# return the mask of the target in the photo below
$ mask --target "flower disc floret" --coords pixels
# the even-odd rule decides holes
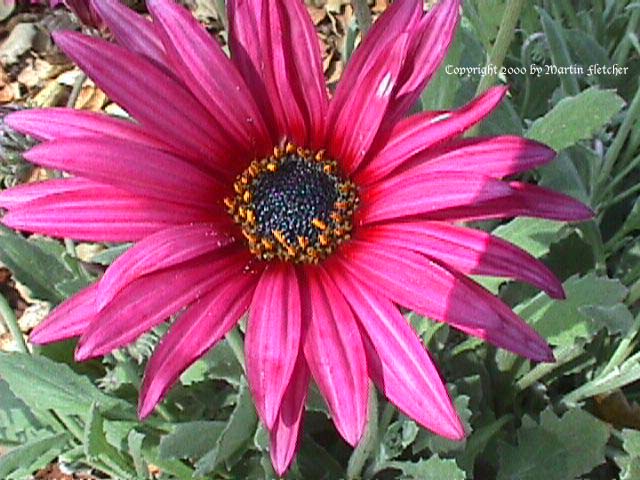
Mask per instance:
[[[352,217],[358,203],[357,189],[354,183],[342,178],[335,161],[325,158],[324,151],[312,152],[289,143],[284,147],[275,147],[273,155],[253,162],[234,182],[235,197],[226,197],[225,204],[236,223],[240,225],[251,252],[262,260],[276,259],[298,263],[317,263],[334,252],[339,245],[351,237]]]

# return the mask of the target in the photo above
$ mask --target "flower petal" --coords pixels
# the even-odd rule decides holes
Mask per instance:
[[[481,231],[440,222],[423,222],[385,224],[370,228],[362,232],[363,237],[373,242],[377,240],[386,244],[419,252],[462,273],[512,278],[528,282],[544,290],[553,298],[565,298],[562,284],[546,266],[523,250],[499,238]]]
[[[338,90],[330,105],[328,115],[328,125],[332,126],[333,130],[329,129],[327,142],[332,156],[341,160],[344,171],[349,174],[355,171],[365,157],[377,133],[392,96],[406,54],[408,35],[402,34],[385,45],[379,46],[385,53],[358,79],[351,90]]]
[[[240,274],[249,260],[247,252],[242,248],[234,253],[217,252],[193,260],[175,267],[151,273],[136,280],[120,291],[115,297],[95,318],[82,336],[76,350],[75,358],[79,361],[103,355],[131,342],[169,317],[215,288],[227,283]]]
[[[369,341],[367,356],[370,375],[388,399],[402,411],[426,428],[444,437],[459,441],[464,435],[464,430],[437,368],[409,323],[392,303],[383,297],[377,296],[368,288],[345,272],[335,269],[339,278],[338,284],[351,306],[366,338],[365,347]]]
[[[2,223],[12,228],[55,237],[100,242],[121,242],[136,241],[165,228],[188,223],[204,223],[216,221],[216,217],[208,211],[170,202],[151,199],[132,195],[127,192],[103,185],[76,189],[38,198],[32,201],[15,206],[1,219]]]
[[[196,20],[189,11],[170,0],[153,0],[146,3],[155,21],[161,28],[161,35],[174,70],[213,116],[225,119],[222,128],[235,139],[238,145],[251,145],[253,153],[262,154],[270,149],[272,144],[257,106],[243,79],[235,66],[224,53],[220,46]]]
[[[549,162],[555,157],[555,151],[543,144],[517,136],[500,136],[498,137],[475,138],[459,140],[417,156],[407,165],[403,165],[403,171],[410,171],[415,175],[428,172],[445,171],[458,171],[473,172],[499,178],[519,173],[536,168]]]
[[[414,29],[407,54],[407,60],[403,67],[393,100],[387,113],[385,121],[387,125],[394,123],[404,116],[417,101],[425,87],[444,59],[455,34],[460,15],[461,0],[440,0],[419,22]]]
[[[269,263],[262,275],[254,294],[251,305],[245,340],[245,355],[247,366],[247,378],[258,413],[268,428],[272,428],[276,420],[282,399],[294,369],[299,350],[301,331],[301,314],[300,293],[296,273],[292,263]]]
[[[102,138],[78,138],[55,140],[35,146],[23,155],[28,161],[49,168],[62,170],[113,186],[138,195],[208,208],[219,200],[225,185],[191,164],[175,156],[124,140],[104,137]]]
[[[93,188],[102,186],[101,184],[87,179],[85,178],[69,178],[57,179],[21,184],[5,190],[0,191],[0,208],[11,209],[34,200],[52,195],[79,190],[90,190]]]
[[[14,112],[5,117],[5,123],[16,130],[40,140],[51,140],[82,137],[111,137],[161,150],[172,151],[172,147],[155,138],[148,132],[133,122],[108,116],[100,113],[66,108],[45,108],[43,109],[28,109]],[[173,149],[174,154],[180,150]]]
[[[387,142],[355,176],[355,181],[361,185],[368,185],[390,173],[404,162],[433,146],[452,139],[463,133],[486,117],[497,108],[507,91],[506,87],[493,87],[460,109],[435,117],[432,112],[426,112],[412,116],[398,123],[391,131]]]
[[[508,186],[513,192],[504,198],[481,202],[471,205],[456,207],[429,214],[430,219],[454,221],[464,221],[511,218],[518,216],[522,216],[563,221],[583,221],[591,219],[595,214],[588,206],[566,195],[537,186],[519,182],[509,182]]]
[[[278,416],[274,425],[270,432],[270,454],[273,466],[279,478],[284,476],[294,458],[299,445],[300,430],[309,384],[310,373],[303,356],[300,352],[287,389],[284,394]]]
[[[88,326],[95,317],[95,298],[97,290],[97,284],[94,283],[71,297],[52,310],[44,321],[34,328],[29,337],[30,341],[35,344],[46,344],[68,339],[74,337],[82,335],[86,330]]]
[[[253,276],[237,275],[237,277],[194,302],[185,313],[176,320],[155,350],[147,365],[139,399],[138,415],[141,420],[148,416],[183,372],[224,337],[229,330],[236,324],[249,305],[257,277]]]
[[[184,86],[148,60],[125,49],[102,40],[67,31],[55,33],[54,37],[59,47],[83,69],[110,98],[128,111],[136,120],[185,152],[191,159],[197,154],[203,163],[224,175],[229,175],[226,168],[232,165],[230,161],[231,151],[229,141],[219,129],[217,123],[187,90]]]
[[[124,288],[130,283],[143,276],[153,272],[178,266],[183,263],[225,247],[236,241],[233,237],[223,230],[222,226],[215,224],[208,224],[194,225],[189,224],[165,229],[143,239],[128,250],[110,265],[99,282],[98,292],[96,300],[96,311],[102,310]]]
[[[127,49],[145,56],[162,66],[166,66],[166,55],[156,27],[153,23],[126,6],[118,0],[93,0],[92,4],[116,39],[118,43]]]
[[[451,208],[459,207],[496,199],[507,198],[513,192],[508,184],[492,178],[473,173],[457,172],[434,172],[414,176],[408,173],[388,179],[375,185],[361,194],[362,207],[357,214],[363,223],[370,223],[397,218],[428,214]]]
[[[352,313],[342,294],[322,269],[314,271],[309,267],[308,274],[307,308],[312,312],[307,321],[307,327],[304,345],[304,354],[313,377],[328,405],[334,423],[341,436],[351,445],[357,444],[363,433],[367,416],[368,386],[365,354],[360,333]]]
[[[546,343],[536,332],[499,300],[464,277],[456,275],[445,268],[414,252],[382,244],[351,240],[336,256],[341,265],[360,281],[369,285],[375,293],[428,317],[445,322],[462,331],[489,341],[500,347],[537,361],[549,361],[553,356]]]

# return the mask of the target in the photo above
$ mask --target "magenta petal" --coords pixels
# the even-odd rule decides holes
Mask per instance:
[[[295,268],[289,263],[270,263],[266,268],[256,288],[251,305],[245,341],[245,355],[247,366],[247,378],[258,413],[268,428],[272,428],[276,420],[282,399],[294,369],[299,350],[301,331],[301,314],[300,293]]]
[[[120,242],[137,241],[160,230],[173,226],[190,223],[204,223],[215,221],[216,217],[208,211],[174,203],[134,196],[124,191],[103,185],[97,185],[89,188],[80,188],[43,197],[12,207],[10,211],[2,217],[1,222],[12,228],[55,237],[101,242]]]
[[[238,275],[237,278],[209,293],[195,302],[176,320],[155,350],[147,365],[139,399],[138,415],[142,420],[148,416],[183,372],[225,336],[248,308],[257,276],[253,277]]]
[[[328,405],[334,423],[341,436],[351,445],[357,444],[363,433],[367,416],[368,386],[365,354],[361,336],[352,313],[342,294],[323,270],[319,269],[315,272],[308,268],[308,298],[311,314],[307,321],[307,328],[304,346],[304,354],[313,377]]]
[[[379,47],[386,52],[358,79],[352,90],[338,90],[330,105],[328,115],[328,124],[334,128],[328,131],[327,143],[333,156],[341,160],[343,169],[349,174],[355,171],[365,157],[377,133],[392,96],[392,92],[396,84],[405,57],[408,38],[408,34],[403,34],[386,45]]]
[[[252,146],[251,151],[263,152],[272,145],[259,110],[243,79],[235,66],[224,53],[220,46],[198,22],[189,11],[169,0],[154,0],[146,3],[156,22],[160,25],[162,37],[169,57],[176,71],[183,81],[215,118],[225,118],[220,127],[235,139],[235,143],[241,146]]]
[[[434,117],[432,112],[425,112],[410,117],[398,123],[392,130],[386,144],[364,167],[355,177],[356,181],[361,184],[369,184],[383,177],[417,154],[424,152],[435,145],[452,139],[463,133],[489,115],[500,103],[507,91],[506,87],[494,87],[461,108],[438,117]]]
[[[427,173],[415,176],[408,173],[390,178],[375,185],[361,194],[362,207],[358,214],[362,223],[370,223],[397,218],[426,214],[430,215],[434,212],[496,199],[501,199],[510,195],[512,191],[508,184],[492,178],[473,173],[459,172],[443,172]]]
[[[95,317],[95,297],[97,289],[97,284],[92,284],[71,297],[51,311],[45,320],[36,327],[31,333],[29,337],[30,341],[35,344],[46,344],[63,340],[82,335]]]
[[[104,275],[100,280],[96,302],[96,309],[101,310],[126,286],[136,279],[153,272],[177,266],[193,259],[227,246],[236,241],[232,236],[223,231],[219,225],[208,224],[180,226],[166,229],[143,239],[117,259],[106,271]]]
[[[454,36],[460,16],[461,0],[441,0],[420,21],[414,29],[407,54],[407,60],[403,66],[397,89],[394,93],[394,99],[386,116],[386,122],[392,124],[404,116],[415,103],[431,78],[445,57]]]
[[[546,342],[528,325],[495,297],[464,277],[459,276],[419,254],[404,249],[354,240],[342,249],[338,258],[340,264],[359,280],[369,286],[377,294],[431,318],[445,322],[471,335],[477,336],[520,355],[539,361],[547,361],[552,357]]]
[[[402,411],[426,428],[444,437],[456,440],[463,438],[464,430],[437,368],[409,323],[400,313],[397,307],[383,297],[376,295],[368,288],[344,272],[340,272],[340,279],[338,284],[348,300],[360,324],[361,329],[371,343],[367,353],[369,371],[370,375],[388,399]]]
[[[56,194],[81,190],[89,190],[95,187],[100,187],[102,184],[83,178],[66,178],[62,179],[57,179],[21,184],[15,187],[0,191],[0,208],[11,209],[25,203],[41,198]]]
[[[302,354],[300,353],[288,386],[284,394],[278,416],[273,427],[270,431],[270,456],[276,472],[280,478],[286,473],[294,458],[299,445],[300,430],[309,383],[309,370]]]
[[[131,51],[141,54],[161,65],[166,64],[166,58],[163,46],[158,34],[156,26],[144,17],[136,13],[118,0],[92,0],[92,4],[107,25],[119,44]]]
[[[131,283],[119,292],[109,304],[96,316],[80,339],[75,356],[78,361],[106,354],[133,341],[141,335],[167,319],[185,306],[206,294],[211,290],[231,280],[240,273],[248,261],[248,253],[242,249],[238,253],[228,254],[215,253],[206,257],[201,257],[175,267],[148,274]]]
[[[361,232],[363,236],[372,241],[378,241],[388,245],[416,251],[447,265],[462,273],[512,278],[528,282],[544,290],[553,298],[565,298],[562,284],[546,266],[523,250],[499,238],[478,230],[455,226],[447,223],[426,222],[398,223],[380,225]]]
[[[101,138],[81,138],[56,140],[38,145],[25,153],[25,158],[33,163],[54,169],[62,170],[113,186],[142,196],[178,202],[207,208],[214,204],[219,191],[225,187],[219,181],[191,164],[173,155],[124,140],[105,137]],[[176,191],[181,193],[176,197]]]
[[[229,175],[224,166],[229,166],[230,153],[228,140],[216,127],[216,122],[187,90],[184,86],[168,75],[164,71],[148,60],[125,49],[96,38],[89,37],[72,32],[54,33],[55,41],[65,53],[70,57],[106,92],[109,97],[128,111],[136,120],[183,150],[192,158],[196,153],[209,167],[218,169],[223,175]],[[180,106],[180,108],[166,108],[167,105]]]
[[[410,171],[414,174],[441,171],[458,171],[473,172],[499,178],[523,172],[543,165],[551,161],[555,156],[555,151],[543,144],[517,136],[501,136],[497,137],[475,138],[456,141],[418,156],[407,165],[403,165],[403,170]]]
[[[163,150],[170,150],[170,146],[155,138],[138,125],[130,121],[114,118],[101,113],[65,108],[45,108],[43,109],[28,109],[11,113],[5,119],[5,123],[16,130],[29,135],[40,140],[53,140],[66,138],[87,137],[110,137]]]

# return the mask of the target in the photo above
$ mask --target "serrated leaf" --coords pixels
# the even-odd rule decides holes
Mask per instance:
[[[634,430],[626,429],[621,432],[621,434],[623,441],[623,447],[625,454],[615,456],[615,460],[621,470],[620,473],[620,480],[634,480],[640,477],[640,431]]]
[[[195,421],[177,424],[171,433],[162,437],[160,441],[160,455],[166,458],[185,459],[185,458],[198,459],[216,447],[220,436],[226,427],[226,423],[221,421]]]
[[[30,291],[33,297],[57,304],[65,298],[63,294],[54,287],[58,283],[72,279],[73,275],[66,267],[61,258],[45,251],[33,241],[28,240],[0,224],[0,262],[12,271],[18,281],[26,286]]]
[[[127,438],[128,451],[133,461],[134,467],[136,472],[137,478],[145,478],[148,474],[148,467],[143,457],[142,446],[146,435],[136,430],[131,430]]]
[[[583,410],[577,409],[570,410],[559,419],[551,410],[547,409],[542,413],[539,425],[524,425],[518,432],[518,446],[502,443],[498,448],[500,466],[498,473],[498,480],[540,480],[564,480],[576,478],[587,473],[605,461],[604,451],[609,438],[609,428],[602,422]]]
[[[443,454],[464,449],[465,445],[465,441],[461,441],[457,442],[440,436],[426,430],[421,429],[413,446],[413,453],[421,452],[426,449],[437,454]],[[455,399],[454,404],[461,420],[464,426],[466,432],[471,432],[470,420],[472,413],[469,407],[470,396],[457,394],[453,391],[452,394]]]
[[[0,444],[19,444],[35,438],[35,433],[41,426],[26,404],[16,397],[10,389],[6,382],[0,379]]]
[[[561,232],[564,227],[563,223],[543,219],[523,218],[517,218],[493,230],[492,234],[497,236],[525,250],[533,256],[539,258],[549,252],[551,245],[561,239]]]
[[[451,480],[464,480],[466,477],[465,472],[458,467],[454,459],[442,459],[437,454],[427,460],[423,460],[418,462],[388,462],[387,467],[399,470],[402,472],[399,480],[440,480],[444,479]]]
[[[543,117],[536,120],[527,131],[526,137],[545,143],[556,150],[561,150],[573,145],[581,140],[590,138],[607,124],[615,114],[619,112],[625,104],[624,100],[611,90],[600,90],[594,87],[586,90],[575,96],[563,99],[549,112]]]
[[[236,455],[247,443],[251,442],[257,426],[257,416],[252,401],[248,387],[243,383],[240,388],[237,398],[236,406],[229,419],[222,433],[216,442],[216,446],[200,459],[196,464],[196,475],[204,475],[213,471],[224,462],[226,462]]]
[[[27,354],[0,352],[0,375],[7,383],[15,395],[34,410],[46,410],[50,409],[62,413],[66,413],[87,416],[93,402],[97,402],[104,410],[118,406],[128,408],[128,404],[118,399],[107,396],[98,390],[87,378],[77,374],[67,365],[55,362],[43,356],[32,356]]]
[[[554,345],[569,345],[579,338],[589,338],[602,327],[606,327],[612,334],[625,330],[629,324],[630,314],[622,302],[627,293],[627,289],[619,280],[602,277],[598,277],[594,272],[582,277],[574,276],[563,283],[568,299],[561,301],[556,301],[541,293],[516,307],[515,311],[531,323],[542,336],[550,343]]]
[[[0,459],[0,478],[7,479],[20,479],[29,478],[34,471],[45,466],[58,455],[63,451],[66,443],[71,436],[67,433],[61,433],[53,435],[49,435],[43,431],[37,440],[33,440],[4,454]]]
[[[115,471],[122,479],[135,478],[135,472],[124,458],[113,445],[108,442],[104,430],[104,419],[100,414],[95,401],[91,405],[85,425],[83,444],[85,450],[85,454],[89,459],[102,461]]]
[[[405,449],[414,442],[420,430],[416,423],[408,418],[401,414],[397,420],[390,424],[386,431],[382,432],[382,440],[380,444],[380,451],[377,456],[378,461],[385,462],[395,459],[400,456]]]

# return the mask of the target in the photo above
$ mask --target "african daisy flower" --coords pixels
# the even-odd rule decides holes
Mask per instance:
[[[31,0],[32,5],[37,3],[44,4],[48,3],[50,7],[54,8],[60,5],[64,5],[75,14],[82,23],[88,26],[96,27],[98,28],[102,26],[101,20],[90,0],[49,0],[48,2],[45,0]]]
[[[139,401],[139,417],[147,417],[181,373],[213,346],[248,312],[245,343],[247,377],[259,416],[269,430],[273,465],[282,475],[295,455],[309,382],[313,379],[326,401],[337,430],[348,443],[357,445],[366,424],[369,381],[373,381],[389,400],[419,424],[447,438],[460,439],[465,433],[435,365],[400,310],[402,306],[536,361],[551,361],[552,353],[542,338],[498,299],[469,278],[467,274],[499,276],[529,282],[556,298],[564,297],[561,284],[547,268],[524,251],[489,234],[458,225],[462,221],[526,216],[575,221],[591,217],[590,210],[575,200],[534,185],[501,179],[549,162],[555,153],[542,144],[512,136],[461,139],[459,135],[491,114],[507,91],[497,86],[456,111],[424,112],[405,118],[447,52],[459,18],[460,0],[443,0],[425,15],[421,0],[396,0],[375,24],[349,62],[335,93],[329,98],[324,82],[318,39],[301,0],[228,0],[231,59],[187,11],[168,0],[149,0],[152,23],[112,0],[94,3],[119,45],[74,33],[57,33],[56,43],[116,102],[128,111],[135,122],[69,109],[22,111],[6,118],[10,126],[44,141],[25,155],[33,163],[69,172],[73,177],[18,187],[0,194],[0,204],[8,210],[2,223],[24,231],[97,242],[136,242],[97,282],[56,308],[31,336],[33,343],[47,343],[78,336],[77,360],[104,355],[127,344],[176,313],[176,319],[148,362]]]

